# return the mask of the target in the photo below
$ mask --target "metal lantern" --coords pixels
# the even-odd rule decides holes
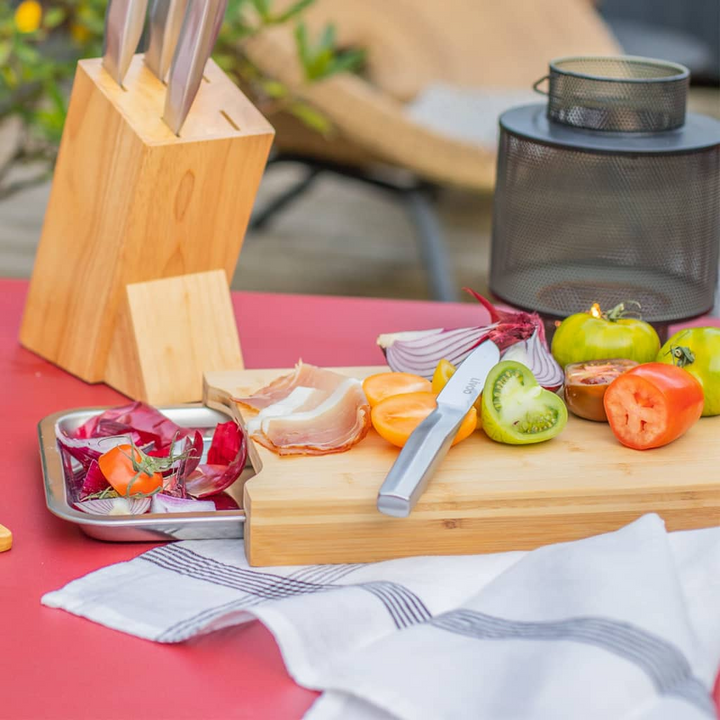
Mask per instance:
[[[644,318],[660,325],[710,312],[718,279],[718,251],[720,243],[720,121],[685,111],[690,71],[674,63],[634,57],[573,57],[551,61],[549,78],[548,102],[510,109],[501,116],[497,181],[494,206],[490,287],[493,293],[509,304],[557,319],[588,308],[596,301],[606,308],[630,300],[640,303]]]

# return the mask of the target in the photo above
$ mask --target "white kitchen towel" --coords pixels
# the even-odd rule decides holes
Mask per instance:
[[[43,603],[144,638],[160,642],[176,642],[258,618],[275,635],[289,671],[300,685],[325,691],[306,716],[310,720],[464,720],[616,720],[690,720],[715,717],[709,692],[720,662],[720,528],[667,534],[660,517],[649,515],[616,532],[523,553],[467,556],[410,558],[365,565],[337,565],[254,569],[247,565],[240,541],[186,541],[156,548],[131,561],[104,568],[43,597]]]

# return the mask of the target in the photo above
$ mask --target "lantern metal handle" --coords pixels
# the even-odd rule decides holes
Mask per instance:
[[[545,96],[549,96],[549,91],[544,91],[539,88],[539,85],[546,80],[549,80],[550,76],[551,75],[547,74],[539,79],[532,85],[532,89],[539,94]]]

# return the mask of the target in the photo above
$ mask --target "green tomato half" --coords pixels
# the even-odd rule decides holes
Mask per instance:
[[[568,415],[567,408],[559,396],[540,387],[532,373],[526,366],[514,361],[503,361],[496,365],[487,377],[482,396],[482,428],[493,441],[509,444],[529,444],[542,442],[551,439],[560,433],[567,423]]]
[[[629,359],[641,363],[654,361],[660,348],[660,340],[654,328],[642,320],[620,316],[623,310],[619,307],[598,318],[589,313],[577,313],[566,318],[555,331],[552,342],[551,351],[556,360],[563,368],[570,363],[586,362],[594,360],[617,359]]]
[[[678,365],[694,376],[702,385],[705,399],[702,416],[720,415],[720,327],[699,327],[678,331],[661,348],[656,358],[657,362]]]

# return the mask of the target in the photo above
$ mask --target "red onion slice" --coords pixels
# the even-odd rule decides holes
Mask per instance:
[[[186,478],[185,485],[188,495],[198,499],[202,499],[222,492],[236,481],[244,469],[247,456],[247,440],[244,432],[233,420],[217,425],[209,451],[206,463],[200,465]]]
[[[88,496],[97,494],[109,488],[110,485],[100,469],[98,462],[94,459],[90,465],[84,478],[80,493],[80,498],[82,499]]]
[[[383,335],[378,338],[378,343],[385,354],[388,364],[392,370],[412,373],[430,379],[439,361],[444,358],[456,365],[460,364],[475,347],[487,337],[489,331],[493,326],[462,328],[449,330],[443,329]]]
[[[74,504],[77,509],[89,514],[105,516],[139,515],[147,512],[151,505],[151,498],[136,498],[114,497],[108,498],[85,500]]]
[[[61,447],[82,464],[85,468],[89,468],[93,460],[98,460],[102,455],[118,445],[129,444],[132,440],[138,446],[139,437],[133,433],[123,435],[92,438],[75,438],[67,435],[56,425],[56,438]]]
[[[215,503],[211,500],[205,501],[186,498],[181,498],[161,493],[157,493],[152,498],[151,509],[151,513],[157,513],[161,514],[170,513],[201,512],[214,512],[216,509]]]
[[[564,372],[552,355],[540,336],[540,332],[536,331],[529,339],[517,343],[509,347],[501,356],[501,360],[514,360],[529,368],[540,386],[551,391],[557,391],[564,383]]]

